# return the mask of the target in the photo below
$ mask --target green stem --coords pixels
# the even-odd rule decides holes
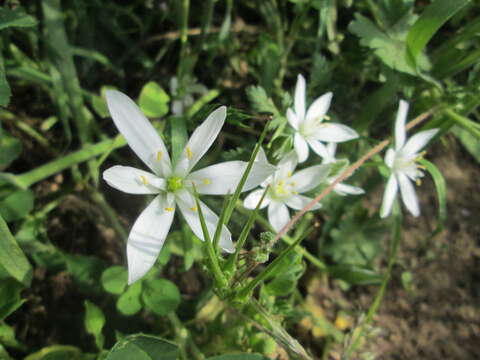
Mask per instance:
[[[191,354],[195,360],[204,360],[205,358],[204,356],[193,341],[191,335],[188,330],[183,324],[176,314],[175,312],[170,312],[167,316],[172,324],[176,335],[176,340],[180,345],[180,350],[182,359],[186,360],[190,359],[186,351],[187,346],[191,349]]]

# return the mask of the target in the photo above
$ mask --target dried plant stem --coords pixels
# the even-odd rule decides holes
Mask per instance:
[[[338,184],[342,182],[349,177],[368,160],[386,148],[390,142],[390,139],[386,139],[374,147],[348,168],[332,183],[317,196],[301,210],[292,217],[292,219],[275,235],[274,243],[279,240],[282,236],[286,235],[299,219],[317,203],[329,194],[334,188]],[[406,127],[408,131],[425,120],[433,114],[433,110],[429,110],[408,123]]]

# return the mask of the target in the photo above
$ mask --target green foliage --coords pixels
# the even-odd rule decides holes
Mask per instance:
[[[33,209],[34,195],[31,190],[20,190],[12,193],[5,198],[0,201],[0,214],[6,222],[10,222],[24,218]]]
[[[120,312],[124,315],[129,316],[133,315],[137,313],[141,310],[142,306],[141,299],[142,285],[142,281],[138,281],[133,284],[129,286],[125,292],[119,297],[116,303],[116,306],[119,312]]]
[[[110,293],[118,295],[123,293],[127,285],[128,275],[127,271],[124,267],[120,266],[112,266],[107,269],[102,273],[101,278],[102,285],[105,290]]]
[[[114,346],[106,358],[106,360],[128,360],[132,359],[141,360],[176,360],[179,354],[179,348],[174,344],[161,338],[148,335],[139,334],[128,336],[117,343]]]
[[[251,86],[246,89],[246,94],[250,102],[253,109],[258,112],[263,112],[267,113],[278,114],[278,110],[272,100],[267,94],[264,88],[260,86]]]
[[[22,150],[22,146],[20,141],[14,137],[10,135],[5,131],[0,129],[0,169],[7,168],[11,163],[13,161],[18,158]],[[0,84],[0,90],[2,85]]]
[[[11,279],[4,279],[0,281],[0,321],[2,321],[12,313],[18,309],[26,300],[20,298],[20,294],[23,288],[21,284],[15,280]]]
[[[140,108],[147,117],[161,117],[168,112],[168,106],[170,99],[167,93],[163,90],[161,86],[154,82],[147,82],[142,89],[138,100]]]
[[[166,315],[177,308],[180,302],[180,293],[176,285],[170,281],[165,279],[148,279],[143,282],[142,297],[146,307],[153,312],[159,315]]]
[[[104,337],[102,333],[102,330],[105,324],[105,317],[101,309],[93,303],[87,300],[84,301],[85,311],[85,318],[84,322],[86,331],[94,336],[96,345],[99,350],[103,349],[104,343]]]
[[[28,27],[33,26],[37,24],[37,22],[35,18],[25,13],[25,10],[21,7],[17,7],[14,9],[9,9],[5,7],[0,8],[0,30],[10,27]]]
[[[32,278],[32,268],[10,231],[4,219],[0,215],[0,265],[11,276],[26,286],[29,286]]]
[[[259,354],[249,354],[243,353],[245,354],[228,354],[211,357],[210,357],[206,360],[266,360],[267,358]]]

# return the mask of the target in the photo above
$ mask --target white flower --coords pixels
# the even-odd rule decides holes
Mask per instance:
[[[287,206],[296,210],[301,210],[313,199],[299,194],[309,191],[313,189],[326,179],[330,168],[330,164],[325,164],[309,167],[294,173],[298,160],[296,155],[293,151],[288,154],[280,161],[274,174],[261,184],[263,189],[256,190],[250,193],[244,201],[244,206],[249,209],[254,209],[257,205],[268,185],[270,186],[260,208],[265,208],[268,204],[268,219],[274,230],[278,232],[289,222],[290,218]],[[318,209],[322,206],[316,203],[312,210]]]
[[[114,166],[104,171],[103,177],[109,185],[121,191],[133,194],[157,194],[154,199],[135,221],[128,238],[127,249],[129,284],[139,279],[153,266],[166,238],[173,220],[175,210],[177,206],[195,235],[203,240],[203,234],[193,193],[192,182],[200,194],[221,195],[233,192],[238,184],[248,163],[241,161],[224,162],[191,172],[192,169],[207,151],[216,138],[224,123],[226,115],[226,107],[222,106],[211,113],[203,123],[193,132],[184,149],[177,164],[173,167],[165,145],[151,124],[132,100],[121,92],[109,90],[106,94],[109,111],[118,130],[122,133],[130,147],[152,172],[125,166]],[[254,188],[268,177],[272,172],[271,168],[255,162],[243,189],[244,191]],[[217,215],[205,205],[201,203],[203,213],[210,236],[213,238],[218,219]],[[223,250],[232,253],[234,249],[229,231],[224,225],[219,242]]]
[[[193,79],[185,79],[186,85],[182,94],[180,91],[177,77],[173,76],[170,80],[170,91],[172,96],[171,109],[172,113],[176,116],[180,116],[184,114],[185,110],[189,108],[194,103],[194,99],[193,95],[203,95],[209,91],[203,84],[196,83]]]
[[[343,196],[346,195],[359,195],[365,193],[363,189],[359,187],[354,186],[342,183],[335,184],[334,191],[338,194]],[[337,144],[331,142],[326,145],[327,157],[324,157],[322,163],[324,164],[335,163],[337,160],[335,156]],[[338,178],[336,177],[330,177],[326,180],[331,184]]]
[[[294,137],[294,146],[300,162],[304,162],[308,158],[309,152],[309,145],[320,157],[327,157],[328,155],[325,146],[322,142],[343,142],[351,140],[358,137],[357,132],[348,126],[336,123],[327,122],[323,122],[330,105],[333,94],[329,92],[316,99],[306,111],[306,83],[304,77],[299,73],[295,90],[294,103],[294,109],[289,108],[287,111],[287,118],[290,124],[296,131]]]
[[[401,99],[395,123],[395,149],[391,148],[388,149],[385,156],[385,163],[392,170],[386,186],[380,215],[383,219],[390,214],[399,186],[401,195],[404,204],[414,217],[420,214],[418,199],[412,182],[418,182],[423,175],[422,166],[417,164],[417,161],[424,155],[418,152],[435,136],[439,129],[430,129],[416,134],[406,141],[406,130],[405,126],[409,104],[405,101]]]

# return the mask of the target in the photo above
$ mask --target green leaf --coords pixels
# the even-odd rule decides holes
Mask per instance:
[[[258,112],[265,112],[274,114],[278,113],[277,109],[271,98],[269,98],[266,92],[263,87],[259,86],[249,86],[246,90],[247,96],[253,109]]]
[[[8,196],[0,202],[0,214],[4,219],[5,221],[9,222],[21,219],[25,217],[33,209],[34,195],[31,190],[20,190],[15,192]]]
[[[104,337],[102,333],[102,330],[105,324],[105,317],[102,310],[93,303],[87,300],[84,301],[85,311],[85,317],[84,324],[87,332],[93,335],[95,339],[95,343],[98,349],[102,351],[104,344]]]
[[[105,360],[177,360],[179,354],[179,350],[178,346],[168,341],[158,337],[140,334],[128,336],[116,343]]]
[[[0,10],[0,30],[5,28],[12,27],[28,27],[33,26],[37,24],[37,20],[33,17],[25,13],[23,7],[18,7],[12,10],[7,8],[3,7]]]
[[[140,299],[141,294],[142,290],[142,281],[138,281],[133,284],[129,286],[125,292],[118,298],[116,305],[118,311],[124,315],[129,316],[136,314],[137,312],[141,310],[142,306]]]
[[[7,80],[5,76],[5,71],[3,57],[1,50],[2,50],[1,43],[0,46],[0,106],[6,106],[8,105],[11,94],[11,90]],[[1,160],[0,163],[1,165]]]
[[[64,256],[68,270],[82,291],[88,293],[97,292],[100,290],[99,281],[101,269],[103,268],[102,262],[97,258],[93,256],[87,256],[76,254],[64,254]]]
[[[102,273],[101,278],[102,285],[105,290],[110,293],[119,295],[123,293],[127,285],[128,275],[127,271],[124,267],[120,266],[112,266],[107,269]]]
[[[153,117],[155,118],[160,117],[168,113],[168,105],[170,98],[168,94],[155,82],[151,81],[146,84],[142,89],[139,98],[139,104],[141,109],[147,117]]]
[[[429,5],[413,25],[408,33],[407,42],[409,53],[414,64],[416,63],[416,59],[429,41],[445,22],[446,22],[455,14],[465,6],[470,3],[470,0],[435,0]]]
[[[39,351],[29,355],[23,360],[84,360],[85,358],[79,349],[73,346],[65,345],[53,345],[44,348]]]
[[[207,360],[268,360],[268,358],[263,356],[259,354],[244,353],[240,353],[238,354],[226,354],[207,358]]]
[[[142,298],[147,308],[153,312],[161,316],[166,315],[177,308],[180,303],[180,293],[176,285],[171,281],[164,279],[148,279],[143,282]]]
[[[0,265],[14,278],[26,286],[29,286],[32,278],[32,269],[27,259],[8,228],[6,223],[0,215]]]
[[[360,37],[360,44],[368,47],[374,51],[375,55],[379,57],[386,65],[395,70],[413,75],[417,74],[416,69],[410,65],[407,59],[407,48],[405,40],[410,26],[416,19],[415,15],[408,13],[391,28],[385,32],[380,29],[367,18],[357,13],[356,18],[349,26],[349,30],[354,34]],[[430,66],[427,58],[423,55],[419,53],[417,62],[418,68],[422,70],[427,70]]]
[[[353,285],[362,285],[379,284],[382,280],[382,275],[368,268],[352,265],[339,265],[337,266],[332,266],[328,267],[328,271],[332,277],[345,281]]]
[[[436,228],[433,232],[431,236],[434,236],[443,230],[444,225],[447,219],[447,208],[446,187],[446,183],[444,178],[442,174],[438,168],[432,163],[424,159],[418,161],[423,165],[433,178],[437,192],[438,200],[438,223]]]
[[[480,164],[480,142],[478,137],[474,135],[472,131],[462,128],[459,126],[453,126],[452,131],[465,148],[472,156]]]
[[[1,323],[0,321],[0,343],[6,346],[19,349],[23,348],[23,346],[15,337],[15,333],[14,328],[8,325],[2,321]]]
[[[20,307],[26,300],[21,299],[20,293],[23,287],[20,283],[13,279],[5,279],[0,282],[0,320],[3,320]]]
[[[0,169],[8,167],[12,161],[14,161],[21,153],[22,149],[22,145],[20,141],[16,138],[10,135],[5,131],[0,130]],[[5,106],[1,102],[1,76],[0,79],[0,105]]]

